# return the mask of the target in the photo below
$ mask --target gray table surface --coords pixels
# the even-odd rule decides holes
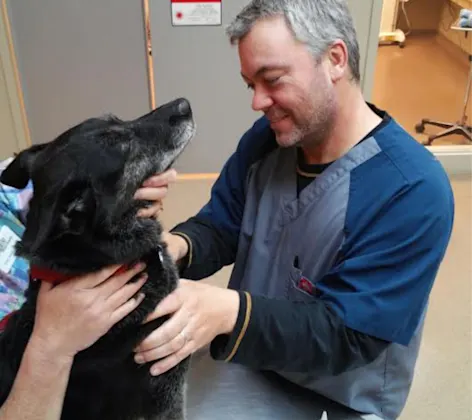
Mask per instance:
[[[233,363],[217,362],[211,359],[207,349],[203,349],[192,356],[191,366],[188,383],[187,404],[187,420],[231,420],[235,419],[280,420],[373,420],[380,418],[376,416],[363,416],[321,396],[293,384],[274,374],[255,372],[242,366]]]

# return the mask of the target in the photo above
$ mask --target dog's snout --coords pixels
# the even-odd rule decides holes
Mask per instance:
[[[131,122],[136,126],[143,124],[155,124],[156,121],[160,121],[167,124],[173,125],[177,125],[193,118],[190,101],[185,98],[178,98],[163,104],[149,113]]]

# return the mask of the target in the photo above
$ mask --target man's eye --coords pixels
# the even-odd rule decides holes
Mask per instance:
[[[266,79],[266,83],[270,84],[274,84],[281,78],[279,77],[273,77],[275,78],[270,78]]]

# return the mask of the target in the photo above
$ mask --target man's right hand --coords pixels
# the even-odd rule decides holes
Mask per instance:
[[[54,358],[73,359],[76,354],[92,345],[114,325],[137,307],[141,302],[144,296],[140,293],[136,299],[132,298],[142,287],[147,278],[145,273],[141,275],[139,280],[130,284],[126,284],[131,278],[144,270],[145,266],[141,264],[119,274],[114,274],[120,266],[111,266],[94,273],[75,278],[53,287],[50,283],[42,282],[38,297],[35,322],[31,340],[34,347],[54,356]]]

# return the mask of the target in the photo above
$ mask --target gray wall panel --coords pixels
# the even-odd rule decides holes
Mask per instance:
[[[25,104],[33,142],[38,143],[51,140],[57,134],[85,118],[110,112],[124,118],[131,118],[149,110],[149,101],[145,55],[143,15],[141,2],[137,0],[40,0],[9,0],[8,4],[22,84],[24,90]]]
[[[223,0],[223,26],[193,26],[173,27],[171,23],[170,1],[150,1],[152,43],[154,64],[156,102],[161,103],[178,96],[185,96],[192,102],[197,124],[197,136],[182,155],[176,166],[181,172],[195,172],[202,173],[219,171],[227,157],[233,152],[239,138],[242,134],[260,114],[251,110],[251,92],[246,89],[241,77],[237,49],[229,45],[224,28],[246,3],[246,0]]]

